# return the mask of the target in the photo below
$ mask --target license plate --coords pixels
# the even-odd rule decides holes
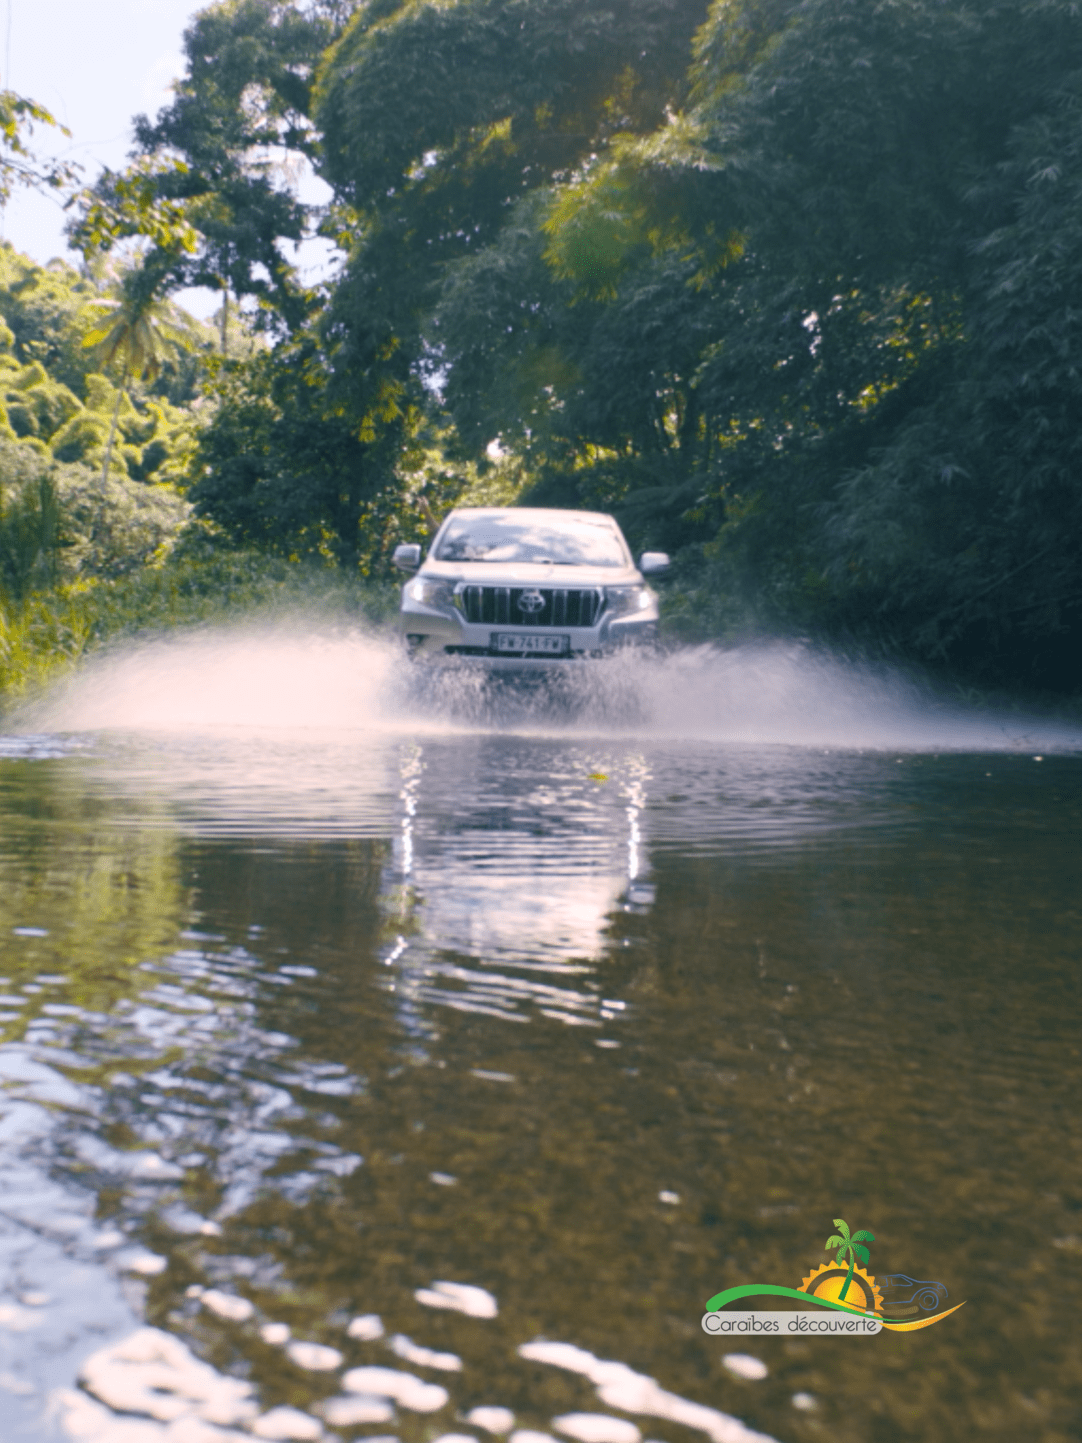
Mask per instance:
[[[569,637],[564,635],[555,635],[543,633],[505,633],[493,633],[492,641],[496,651],[502,653],[559,655],[567,653],[569,647]]]

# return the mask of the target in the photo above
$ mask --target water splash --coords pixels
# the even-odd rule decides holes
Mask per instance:
[[[41,732],[135,731],[280,730],[354,728],[378,724],[398,690],[395,683],[402,659],[392,642],[358,634],[325,634],[298,627],[208,630],[134,644],[94,657],[44,699],[22,713],[20,729]]]
[[[291,627],[207,630],[128,646],[89,660],[80,671],[21,716],[15,730],[42,743],[43,734],[113,731],[281,731],[342,730],[407,734],[494,730],[534,734],[588,734],[733,744],[906,751],[1048,751],[1082,749],[1082,728],[1036,716],[965,708],[893,668],[848,660],[801,644],[763,643],[727,649],[707,644],[658,654],[629,654],[535,676],[493,675],[478,665],[414,668],[391,636],[314,630],[299,623]]]
[[[653,735],[748,745],[778,745],[855,750],[939,751],[1027,750],[1035,745],[1073,749],[1082,745],[1081,729],[1044,719],[965,708],[936,694],[929,685],[886,665],[848,660],[803,644],[761,643],[728,649],[707,645],[675,651],[636,670],[642,701]]]

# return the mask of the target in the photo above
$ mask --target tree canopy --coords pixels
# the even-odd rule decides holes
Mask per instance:
[[[304,10],[280,0],[228,0],[199,12],[184,34],[187,74],[177,87],[175,100],[152,121],[143,115],[135,118],[136,141],[142,156],[178,156],[184,164],[163,179],[162,194],[184,202],[202,241],[192,256],[176,256],[177,284],[207,287],[263,301],[266,321],[295,327],[309,311],[309,302],[281,243],[299,241],[310,231],[310,209],[298,199],[291,182],[319,148],[310,120],[312,75],[335,31],[334,6],[313,6]]]
[[[200,13],[187,34],[188,74],[173,105],[137,130],[146,157],[183,157],[161,192],[183,199],[202,240],[177,274],[257,301],[280,340],[272,351],[221,376],[191,494],[208,515],[277,546],[326,533],[332,553],[354,565],[365,508],[409,512],[407,470],[426,425],[451,456],[485,465],[493,440],[515,462],[530,500],[616,509],[635,542],[677,551],[679,584],[705,615],[717,597],[765,625],[853,637],[1008,675],[1052,678],[1081,636],[1078,287],[1082,278],[1082,21],[1072,0],[385,0],[303,7],[278,0],[227,0]],[[286,243],[318,225],[343,251],[341,272],[321,288],[304,288],[285,257]],[[303,206],[271,164],[305,156],[335,192],[319,214]]]
[[[618,136],[540,198],[483,251],[447,266],[429,334],[444,340],[445,396],[465,435],[547,433],[541,493],[615,505],[644,539],[710,544],[714,587],[741,588],[770,621],[883,637],[926,656],[1031,652],[1034,634],[1076,635],[1081,595],[1077,434],[1069,418],[1078,405],[1077,322],[1070,295],[1078,281],[1079,89],[1082,82],[1082,32],[1073,5],[1012,0],[973,7],[918,0],[716,3],[696,37],[685,107],[645,137]]]

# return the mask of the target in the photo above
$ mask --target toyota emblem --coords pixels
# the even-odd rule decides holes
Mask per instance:
[[[520,610],[528,614],[532,615],[544,609],[545,601],[540,592],[536,590],[522,592],[517,604]]]

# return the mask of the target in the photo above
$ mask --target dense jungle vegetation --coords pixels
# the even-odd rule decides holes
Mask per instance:
[[[194,577],[240,567],[249,578],[321,573],[346,586],[385,584],[394,543],[424,539],[456,500],[509,500],[615,511],[635,548],[667,548],[677,559],[665,604],[670,635],[726,637],[760,630],[845,641],[986,680],[1077,692],[1082,610],[1082,15],[1069,0],[695,0],[226,0],[198,12],[185,36],[187,69],[168,108],[137,120],[131,168],[78,193],[71,230],[82,268],[0,254],[0,567],[7,645],[33,609],[50,637],[59,605],[84,607],[70,636],[94,636],[104,578],[145,596],[214,591]],[[292,244],[318,233],[341,257],[331,280],[307,286]],[[221,293],[214,326],[186,321],[169,297],[192,284]],[[0,119],[10,171],[21,132],[10,94]],[[319,205],[296,179],[307,166],[327,184]]]

